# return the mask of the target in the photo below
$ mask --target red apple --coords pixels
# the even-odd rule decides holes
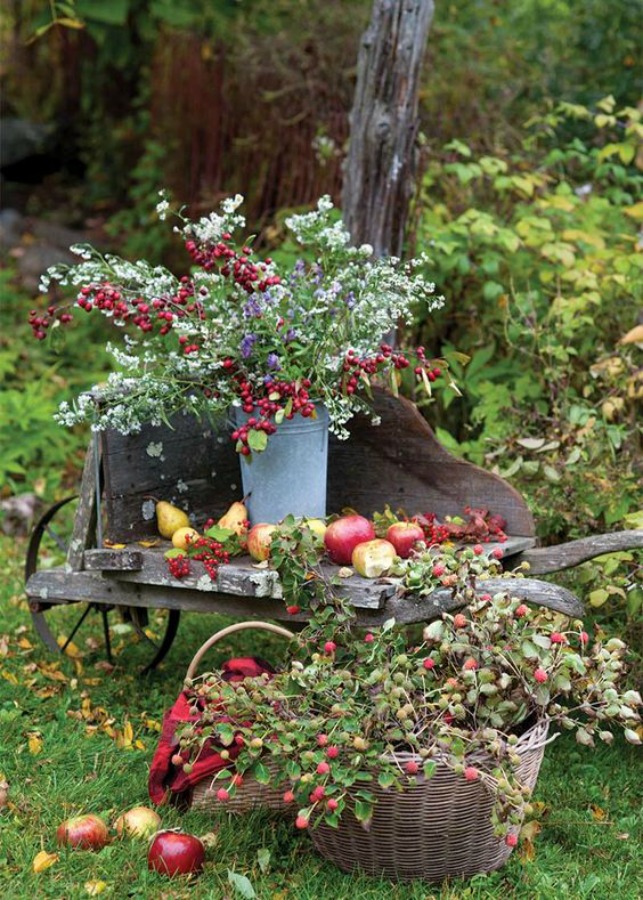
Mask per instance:
[[[397,556],[396,549],[389,541],[381,539],[374,539],[357,545],[354,549],[352,555],[352,565],[357,572],[364,577],[371,578],[376,578],[388,571]]]
[[[426,540],[422,527],[416,523],[407,521],[401,521],[393,524],[389,527],[386,534],[386,538],[395,548],[398,556],[405,559],[408,558],[412,550],[417,542]]]
[[[262,523],[258,523],[249,530],[247,541],[248,551],[252,558],[258,561],[263,561],[268,559],[270,555],[270,546],[273,533],[277,530],[277,526],[273,524]]]
[[[205,856],[205,848],[201,841],[193,835],[174,831],[161,831],[156,834],[150,845],[148,853],[148,869],[156,871],[171,877],[177,874],[192,874],[202,870]]]
[[[338,565],[350,565],[353,551],[358,544],[369,541],[375,538],[375,530],[373,524],[367,518],[357,515],[348,515],[340,518],[331,523],[325,531],[324,538],[326,549],[331,560]]]
[[[154,833],[158,831],[161,824],[161,819],[157,812],[146,807],[134,807],[117,818],[115,825],[116,832],[119,836],[126,835],[133,837],[151,837]]]
[[[108,829],[103,820],[91,813],[70,818],[61,823],[58,828],[56,834],[58,845],[91,850],[101,850],[109,841],[109,834]]]

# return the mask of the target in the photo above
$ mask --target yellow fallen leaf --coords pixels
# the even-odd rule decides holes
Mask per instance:
[[[4,678],[12,684],[16,685],[19,683],[17,678],[14,673],[8,671],[3,669],[0,673]]]
[[[94,896],[98,895],[102,893],[106,890],[108,885],[105,881],[98,880],[94,881],[90,881],[86,882],[84,886],[85,890],[89,896]]]
[[[159,538],[154,540],[142,540],[137,542],[139,546],[145,548],[149,548],[157,546],[160,542]]]
[[[527,823],[521,828],[520,835],[521,844],[520,851],[520,856],[523,861],[531,862],[536,858],[535,839],[542,827],[539,822],[532,820]]]
[[[116,746],[122,749],[127,749],[132,746],[133,738],[133,729],[130,722],[126,722],[122,732],[116,732]]]
[[[33,649],[33,646],[30,641],[26,638],[21,638],[18,642],[18,646],[22,649]]]
[[[67,638],[64,634],[57,637],[57,643],[61,648],[65,645],[65,654],[72,658],[78,658],[82,656],[80,649],[71,641],[67,642]]]
[[[43,744],[42,739],[39,734],[35,733],[31,733],[28,737],[28,745],[29,751],[32,755],[36,755],[42,752]]]
[[[138,739],[134,742],[134,746],[138,749],[141,750],[145,750],[146,748],[144,742],[139,739]]]
[[[354,572],[351,568],[347,567],[341,567],[337,573],[340,578],[348,578],[353,576]]]
[[[123,543],[118,543],[109,541],[108,539],[103,539],[103,546],[112,549],[124,549],[127,545]]]
[[[592,814],[593,818],[597,821],[601,821],[605,819],[607,815],[606,811],[593,803],[590,807]]]
[[[54,865],[59,859],[59,855],[55,853],[50,853],[43,850],[38,853],[34,858],[32,862],[32,867],[34,872],[37,873],[44,871]]]

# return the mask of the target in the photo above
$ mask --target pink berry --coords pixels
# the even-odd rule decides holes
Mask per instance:
[[[286,610],[289,615],[294,615],[298,614],[301,610],[301,607],[297,605],[290,605],[286,607]]]
[[[423,660],[423,667],[428,670],[435,668],[435,662],[432,658],[427,658]]]
[[[478,664],[476,660],[470,657],[465,662],[463,666],[464,670],[470,671],[474,671],[478,668]]]
[[[375,639],[373,634],[371,633],[367,633],[364,638],[364,642],[368,643],[372,643]]]
[[[229,801],[229,793],[225,788],[221,788],[217,790],[216,796],[219,801],[224,802]]]
[[[325,653],[330,654],[334,653],[337,648],[337,646],[335,642],[331,641],[327,641],[324,646],[324,649]]]
[[[317,742],[318,746],[323,747],[327,745],[329,740],[327,735],[325,734],[320,734],[318,735],[317,736]]]
[[[495,548],[492,552],[491,554],[495,559],[499,560],[503,558],[504,554],[503,550],[500,548]]]
[[[322,761],[317,766],[316,770],[318,774],[322,775],[327,774],[330,770],[330,766],[328,762]]]
[[[564,643],[566,639],[564,635],[557,632],[555,632],[550,635],[551,643]]]
[[[445,572],[445,567],[440,564],[435,564],[432,569],[432,574],[436,577],[441,577]]]
[[[545,683],[548,679],[548,675],[546,671],[539,667],[535,670],[534,675],[535,680],[540,683]]]
[[[333,811],[335,811],[338,807],[338,801],[334,798],[329,798],[326,805],[328,810],[332,812]]]
[[[508,834],[505,838],[506,845],[512,848],[516,846],[518,842],[518,837],[514,834]]]
[[[454,616],[453,624],[457,628],[464,628],[467,624],[467,619],[464,615],[459,613]]]
[[[580,642],[584,644],[588,643],[589,637],[586,631],[581,631],[579,635]]]
[[[483,552],[483,548],[481,544],[478,544],[474,545],[473,550],[474,554],[478,555],[478,556],[482,554]]]
[[[290,804],[291,803],[295,800],[295,796],[293,792],[289,790],[284,793],[283,798],[284,803]]]
[[[516,609],[514,614],[518,617],[524,617],[528,613],[529,609],[527,605],[521,603]]]
[[[295,826],[299,829],[307,829],[309,826],[309,819],[304,815],[298,815],[295,822]]]
[[[333,745],[328,747],[326,754],[329,759],[336,759],[339,755],[339,748]]]
[[[407,774],[412,775],[416,775],[419,770],[419,766],[417,762],[413,760],[411,760],[406,763],[405,770]]]
[[[473,766],[467,766],[464,771],[465,780],[470,781],[476,781],[479,777],[479,773],[478,769]]]

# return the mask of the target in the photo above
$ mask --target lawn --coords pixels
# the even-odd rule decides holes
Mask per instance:
[[[193,882],[167,879],[147,871],[145,843],[117,839],[100,853],[62,851],[52,867],[36,874],[31,863],[40,850],[55,852],[55,829],[63,819],[78,812],[95,812],[111,823],[124,809],[146,802],[147,775],[163,711],[173,702],[195,649],[225,621],[220,616],[185,615],[172,649],[159,670],[144,679],[121,667],[107,672],[103,658],[81,645],[82,658],[53,657],[36,638],[22,593],[22,566],[26,545],[24,540],[2,539],[4,570],[0,599],[2,611],[0,631],[0,777],[9,783],[8,803],[0,812],[0,890],[4,898],[80,898],[102,889],[103,897],[234,898],[246,896],[303,900],[369,898],[530,898],[638,898],[643,892],[640,846],[643,835],[642,795],[643,769],[640,751],[617,738],[611,747],[601,745],[594,751],[579,746],[566,734],[548,747],[535,796],[537,817],[506,867],[496,873],[434,886],[421,882],[396,884],[384,879],[346,875],[316,855],[307,836],[296,832],[289,820],[258,814],[242,817],[162,809],[163,824],[208,837],[207,863],[203,875]],[[212,651],[213,665],[228,656],[253,651],[277,660],[283,649],[270,636],[236,636]]]

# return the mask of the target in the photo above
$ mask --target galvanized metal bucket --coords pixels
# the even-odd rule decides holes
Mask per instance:
[[[269,438],[266,450],[248,457],[240,456],[243,492],[251,523],[276,523],[289,514],[299,517],[322,518],[326,515],[326,498],[329,416],[322,404],[315,404],[316,416],[305,418],[297,414],[290,420],[284,420]],[[234,407],[232,413],[236,427],[251,416]]]

